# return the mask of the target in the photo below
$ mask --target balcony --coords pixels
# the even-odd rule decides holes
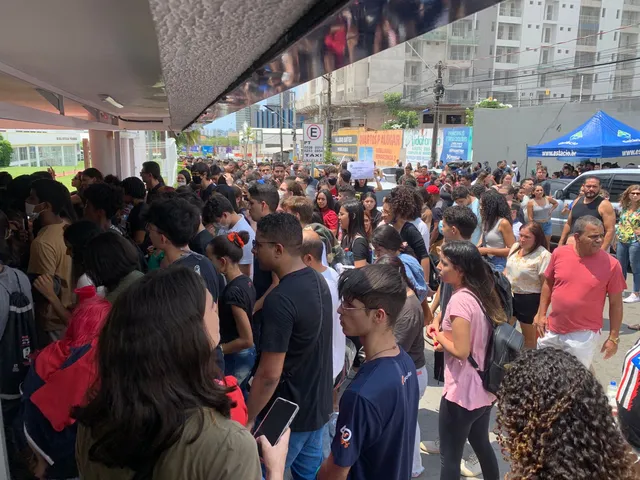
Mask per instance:
[[[640,0],[624,0],[624,10],[622,11],[636,12],[640,12]]]
[[[448,36],[447,32],[445,27],[445,29],[439,29],[433,30],[422,35],[419,38],[423,40],[430,41],[446,41]]]
[[[516,24],[522,24],[522,10],[517,8],[501,8],[498,13],[498,22]]]
[[[602,5],[602,0],[582,0],[581,5],[583,7],[589,7],[600,8]]]
[[[479,41],[479,35],[474,33],[466,33],[463,35],[459,35],[453,32],[452,32],[448,39],[449,44],[456,45],[478,45]]]

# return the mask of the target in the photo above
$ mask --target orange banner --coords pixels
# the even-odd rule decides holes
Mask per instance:
[[[358,149],[359,151],[358,160],[362,160],[367,157],[372,148],[373,159],[377,166],[395,166],[398,160],[402,146],[403,130],[379,130],[360,133],[358,140]],[[361,148],[363,154],[364,155],[360,155]]]

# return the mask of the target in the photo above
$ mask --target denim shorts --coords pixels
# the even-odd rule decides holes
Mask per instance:
[[[543,231],[546,236],[548,236],[552,234],[552,222],[550,221],[546,221],[548,222],[540,223],[539,224],[542,228]]]

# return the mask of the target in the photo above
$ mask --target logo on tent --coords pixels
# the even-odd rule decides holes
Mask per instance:
[[[579,131],[572,135],[571,135],[569,140],[577,140],[583,138],[583,134],[582,131]]]
[[[618,130],[617,133],[617,137],[625,139],[631,139],[631,134],[627,132],[620,130]]]

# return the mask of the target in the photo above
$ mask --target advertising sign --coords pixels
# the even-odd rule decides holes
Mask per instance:
[[[303,126],[303,158],[305,162],[322,162],[324,155],[324,132],[325,128],[324,125],[315,123],[305,123]]]
[[[406,152],[406,163],[411,164],[415,169],[418,163],[422,165],[428,165],[431,159],[431,150],[433,129],[413,129],[404,131],[403,146]],[[442,150],[443,138],[443,131],[439,129],[437,143],[436,158],[439,158]]]
[[[331,146],[332,155],[341,159],[348,158],[346,159],[357,160],[358,154],[358,130],[350,128],[341,129],[332,135],[332,148]]]
[[[360,133],[358,137],[358,161],[365,160],[359,156],[364,152],[368,154],[370,148],[372,151],[373,159],[378,166],[392,166],[396,164],[399,157],[402,146],[403,130],[381,130],[379,131],[372,131]],[[363,147],[368,147],[368,149],[363,150]]]
[[[458,128],[448,128],[444,129],[444,134],[442,150],[440,156],[440,160],[445,164],[451,161],[464,160],[472,160],[472,137],[473,131],[472,127],[460,127]]]
[[[213,152],[213,146],[202,146],[202,153],[206,155],[208,154],[212,154]]]

